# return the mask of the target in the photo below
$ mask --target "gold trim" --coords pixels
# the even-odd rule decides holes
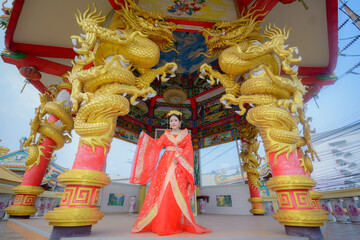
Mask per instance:
[[[296,203],[297,207],[300,208],[312,208],[312,203],[311,205],[312,200],[308,191],[294,191],[293,193]],[[304,203],[306,204],[303,204]]]
[[[29,216],[37,212],[38,211],[36,207],[34,206],[25,206],[15,205],[11,205],[11,206],[5,209],[5,212],[10,215],[13,216]]]
[[[277,192],[278,201],[279,207],[283,209],[284,208],[292,208],[294,207],[293,204],[291,197],[289,192]]]
[[[252,209],[249,211],[253,214],[257,214],[260,215],[261,214],[262,215],[266,213],[266,210],[262,209]]]
[[[254,203],[262,203],[263,201],[264,200],[260,197],[252,197],[248,199],[249,202]]]
[[[275,196],[265,196],[261,198],[265,201],[277,201],[277,197]]]
[[[67,185],[71,184],[72,185],[84,185],[101,187],[101,188],[107,185],[111,182],[109,177],[108,177],[106,173],[98,171],[93,170],[79,169],[70,169],[63,173],[58,176],[58,180],[64,184]]]
[[[48,221],[50,226],[82,226],[93,225],[103,218],[104,213],[97,208],[55,208],[54,210],[49,212],[44,216],[46,221]]]
[[[68,83],[61,83],[56,86],[59,91],[62,89],[65,89],[72,90],[72,84]]]
[[[283,225],[292,226],[298,226],[313,227],[322,226],[324,222],[328,222],[328,214],[326,211],[322,210],[282,210],[282,209],[277,211],[277,212],[273,214],[273,218],[281,224]]]
[[[45,191],[42,187],[36,186],[34,186],[20,185],[16,187],[11,190],[17,194],[22,194],[37,195],[41,194]]]
[[[336,190],[332,191],[321,192],[322,195],[321,199],[338,198],[347,197],[351,197],[360,196],[360,188],[351,188],[349,189]]]
[[[322,194],[318,192],[314,191],[309,191],[311,199],[316,200],[320,199],[322,196]]]
[[[273,177],[267,182],[266,186],[272,190],[278,191],[276,190],[300,189],[312,189],[316,184],[316,182],[312,179],[305,175],[285,175],[283,176],[277,176]]]

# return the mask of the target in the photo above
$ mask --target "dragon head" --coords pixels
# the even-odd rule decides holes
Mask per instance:
[[[215,24],[212,28],[205,28],[203,31],[203,36],[205,37],[208,51],[214,56],[220,53],[227,48],[243,42],[259,41],[259,42],[263,43],[264,39],[260,32],[261,28],[259,24],[263,21],[256,20],[265,14],[261,14],[255,15],[255,14],[263,10],[258,10],[250,11],[250,9],[247,14],[242,13],[242,17],[235,21],[231,22],[219,22]]]
[[[159,46],[163,50],[173,44],[173,36],[172,31],[176,29],[176,24],[170,22],[166,22],[162,14],[153,12],[149,12],[137,6],[134,0],[127,0],[125,4],[121,10],[115,12],[112,22],[109,27],[113,29],[124,29],[134,31],[138,31],[145,35]]]

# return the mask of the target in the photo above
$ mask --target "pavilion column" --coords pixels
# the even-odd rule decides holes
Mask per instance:
[[[36,115],[31,123],[31,134],[25,145],[29,146],[33,142],[35,142],[37,132],[41,134],[36,144],[32,144],[28,149],[29,155],[26,161],[26,170],[21,184],[12,190],[17,194],[12,205],[4,210],[4,211],[12,217],[24,218],[28,218],[33,214],[37,212],[37,208],[34,206],[37,196],[45,191],[40,186],[51,159],[53,152],[61,148],[70,138],[63,135],[65,130],[70,133],[73,127],[73,120],[69,110],[71,105],[70,101],[71,85],[65,83],[57,86],[59,92],[56,98],[56,101],[51,101],[51,98],[49,94],[45,94],[41,96],[41,100],[42,104],[36,109],[37,111]],[[46,113],[50,114],[47,120],[42,119]]]
[[[266,105],[264,106],[256,106],[248,110],[247,115],[247,120],[258,128],[261,137],[263,141],[266,153],[273,177],[267,182],[267,186],[274,191],[276,191],[280,210],[273,214],[274,219],[285,226],[286,233],[290,235],[302,236],[319,237],[316,239],[322,239],[322,235],[319,226],[322,226],[327,220],[327,215],[322,211],[313,208],[310,192],[317,183],[309,177],[301,163],[297,148],[297,144],[301,139],[299,131],[297,127],[297,119],[286,109],[275,106]]]
[[[71,169],[59,175],[58,180],[62,182],[66,186],[59,207],[49,212],[45,216],[45,220],[54,227],[51,238],[56,240],[58,236],[69,236],[86,235],[90,234],[91,226],[101,220],[104,215],[97,207],[100,193],[100,188],[102,188],[110,183],[110,179],[104,171],[108,152],[109,152],[118,116],[127,114],[129,111],[129,101],[124,97],[117,95],[99,95],[90,100],[90,102],[82,106],[78,112],[75,121],[75,130],[81,137],[74,163]],[[100,97],[102,101],[108,101],[108,104],[103,103],[99,105]],[[72,235],[66,235],[68,231]]]
[[[256,138],[255,138],[258,132],[254,127],[248,129],[253,130],[248,132],[249,136],[246,138],[241,138],[241,151],[240,156],[243,162],[242,169],[244,171],[247,173],[248,183],[250,193],[250,197],[248,201],[252,203],[252,209],[250,209],[250,212],[255,215],[264,215],[266,212],[262,204],[263,200],[260,194],[260,182],[259,180],[260,174],[257,168],[259,167],[262,159],[260,157],[257,152],[259,144]]]
[[[311,178],[311,174],[313,170],[313,167],[311,159],[305,154],[304,153],[301,148],[297,148],[299,160],[301,162],[301,166],[304,170],[305,174],[310,178]],[[312,207],[320,213],[322,213],[327,214],[325,210],[323,210],[320,201],[321,196],[322,198],[322,194],[316,191],[315,190],[315,186],[309,191],[312,202]]]
[[[316,183],[305,172],[299,160],[296,150],[291,152],[287,158],[286,153],[280,154],[275,161],[275,153],[270,153],[270,157],[269,160],[273,176],[266,185],[273,190],[276,191],[280,210],[272,216],[281,224],[291,226],[306,226],[311,227],[320,226],[327,220],[327,216],[318,212],[313,208],[310,193]]]
[[[199,145],[199,139],[197,138],[193,138],[192,140],[193,144],[194,160],[194,176],[195,192],[196,200],[195,198],[196,210],[197,208],[197,213],[200,213],[200,199],[198,202],[198,196],[201,196],[200,176],[200,162]]]

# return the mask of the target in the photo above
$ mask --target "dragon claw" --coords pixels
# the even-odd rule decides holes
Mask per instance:
[[[177,70],[178,66],[176,65],[169,71],[174,72]]]
[[[224,100],[226,99],[222,100],[221,102],[223,105],[227,105],[228,100]]]
[[[77,46],[77,40],[74,38],[72,38],[72,42],[74,46]]]

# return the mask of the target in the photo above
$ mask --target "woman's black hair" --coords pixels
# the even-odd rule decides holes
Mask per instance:
[[[180,122],[181,120],[181,119],[180,115],[175,114],[171,114],[169,117],[169,122],[170,120],[170,119],[172,116],[176,116]]]

